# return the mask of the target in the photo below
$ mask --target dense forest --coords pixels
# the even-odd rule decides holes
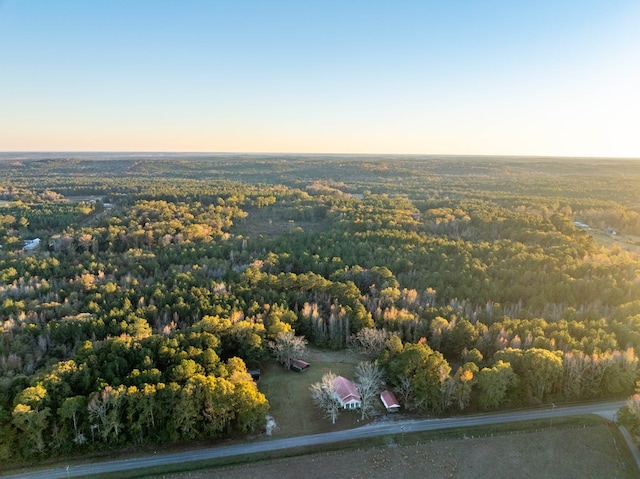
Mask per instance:
[[[319,347],[336,349],[358,347],[380,361],[387,380],[407,409],[425,412],[479,410],[630,395],[640,375],[640,162],[592,159],[206,155],[18,158],[5,155],[0,160],[0,460],[5,461],[137,444],[221,437],[261,431],[270,406],[247,371],[269,357],[269,343],[289,332]]]

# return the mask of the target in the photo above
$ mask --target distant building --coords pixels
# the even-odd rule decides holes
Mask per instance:
[[[30,251],[34,250],[39,247],[41,240],[40,238],[34,238],[36,239],[29,240],[25,240],[23,249],[26,251]]]
[[[334,382],[334,385],[336,397],[344,409],[356,409],[361,407],[361,397],[357,390],[356,386],[349,380],[341,376],[337,376]]]

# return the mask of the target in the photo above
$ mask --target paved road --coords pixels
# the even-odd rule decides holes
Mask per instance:
[[[196,461],[286,449],[294,447],[315,445],[367,437],[454,428],[498,424],[526,420],[549,419],[589,414],[596,414],[612,419],[616,412],[626,402],[620,401],[574,406],[566,406],[560,407],[550,406],[528,410],[439,419],[407,420],[369,424],[358,428],[327,433],[282,439],[261,441],[176,453],[156,455],[144,457],[64,467],[7,476],[14,479],[64,479],[73,477],[168,465]]]

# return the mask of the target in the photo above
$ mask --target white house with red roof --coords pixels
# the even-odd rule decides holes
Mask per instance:
[[[337,376],[334,382],[334,391],[336,397],[344,409],[356,409],[361,407],[361,397],[357,390],[356,386],[349,380],[341,376]]]
[[[386,390],[381,393],[380,398],[388,412],[394,412],[399,411],[400,405],[395,396],[391,391]]]

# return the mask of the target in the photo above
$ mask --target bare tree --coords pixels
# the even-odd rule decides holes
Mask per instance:
[[[452,405],[453,405],[456,399],[456,393],[457,387],[455,379],[450,377],[443,381],[440,387],[441,395],[441,404],[440,406],[442,410],[448,409]]]
[[[363,328],[355,335],[351,336],[350,341],[350,346],[355,349],[371,358],[377,357],[386,346],[391,335],[387,330],[374,328]]]
[[[330,418],[333,425],[335,423],[340,411],[341,405],[337,398],[335,386],[336,375],[330,371],[324,374],[320,382],[315,383],[310,386],[311,396],[313,401],[318,407],[324,411],[326,417]]]
[[[396,393],[400,396],[402,403],[405,409],[410,410],[414,409],[416,406],[415,389],[410,378],[403,374],[398,377],[396,386],[394,389]]]
[[[112,437],[117,439],[123,426],[121,419],[122,408],[125,398],[126,387],[122,385],[117,388],[106,386],[102,391],[95,393],[88,404],[89,417],[91,425],[97,425],[103,440],[107,443]]]
[[[356,386],[361,397],[361,405],[362,419],[369,417],[374,410],[375,400],[380,392],[384,383],[384,375],[376,360],[371,362],[360,362],[356,368],[356,373],[357,381]]]
[[[302,336],[297,336],[291,331],[279,332],[274,341],[269,341],[269,347],[276,357],[277,361],[283,364],[289,370],[293,361],[293,360],[302,356],[303,356],[306,351],[307,340]]]
[[[86,398],[83,396],[67,397],[59,408],[58,413],[63,419],[72,419],[73,423],[75,436],[74,441],[77,444],[83,444],[86,442],[86,438],[79,428],[80,411],[86,407]]]

